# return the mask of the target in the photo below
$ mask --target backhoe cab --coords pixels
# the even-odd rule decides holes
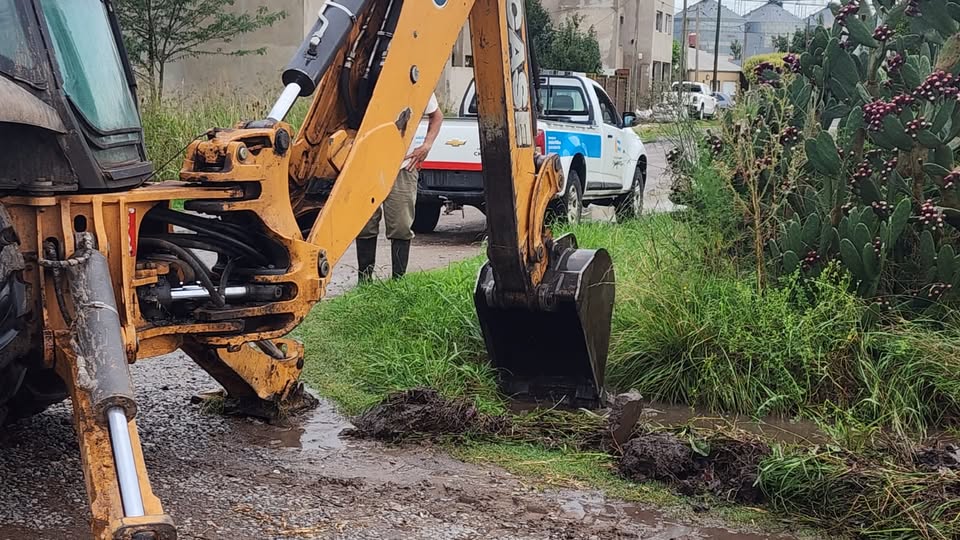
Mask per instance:
[[[547,208],[562,183],[559,157],[535,153],[536,116],[523,0],[340,0],[323,4],[316,23],[283,75],[284,90],[266,118],[211,131],[188,147],[178,181],[146,183],[152,169],[145,156],[132,79],[109,0],[0,0],[0,96],[0,136],[8,149],[0,159],[0,397],[0,424],[33,414],[67,395],[71,396],[96,539],[173,539],[177,529],[151,490],[137,431],[138,408],[127,365],[181,349],[225,388],[231,408],[269,417],[310,403],[298,380],[304,363],[303,346],[287,337],[324,295],[333,268],[389,191],[456,38],[468,17],[472,28],[489,235],[488,262],[481,270],[474,296],[486,344],[504,391],[514,397],[592,405],[601,399],[614,296],[613,266],[605,250],[579,250],[572,235],[554,238],[544,222]],[[315,96],[298,134],[283,121],[296,99]],[[173,209],[174,200],[184,200],[187,213]]]

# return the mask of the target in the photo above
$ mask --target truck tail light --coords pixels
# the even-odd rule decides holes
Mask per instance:
[[[538,155],[546,155],[546,151],[545,132],[539,129],[535,141],[536,150],[538,153]]]

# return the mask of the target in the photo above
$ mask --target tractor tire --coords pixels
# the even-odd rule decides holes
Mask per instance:
[[[26,285],[23,281],[24,261],[19,249],[19,242],[6,209],[0,204],[0,426],[18,419],[40,413],[49,406],[66,398],[65,385],[53,370],[44,368],[42,357],[28,323],[29,308]]]
[[[416,233],[433,233],[439,221],[443,205],[438,202],[417,202],[415,209],[415,216],[412,226],[412,230]]]

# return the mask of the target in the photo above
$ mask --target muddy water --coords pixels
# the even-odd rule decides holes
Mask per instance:
[[[332,452],[344,448],[344,441],[339,437],[340,432],[350,426],[349,422],[337,413],[332,405],[327,400],[321,400],[320,404],[314,412],[301,418],[292,419],[276,425],[270,425],[254,420],[235,422],[234,428],[239,436],[252,444],[267,448],[289,449],[313,452]]]
[[[723,415],[711,414],[688,406],[659,403],[654,402],[644,408],[642,420],[651,423],[667,427],[688,426],[705,429],[738,429],[770,440],[788,443],[816,444],[826,442],[825,438],[814,423],[805,420],[787,419],[772,416],[759,419],[741,415]]]

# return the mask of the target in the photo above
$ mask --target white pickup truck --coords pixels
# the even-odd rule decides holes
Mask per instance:
[[[686,106],[687,111],[690,117],[698,119],[711,118],[715,117],[718,111],[718,102],[709,86],[703,83],[685,81],[681,83],[673,83],[672,88],[673,92],[680,92],[681,103]]]
[[[647,169],[647,158],[642,142],[632,128],[633,114],[621,115],[600,85],[582,74],[544,72],[540,78],[537,146],[542,153],[554,153],[560,155],[564,174],[564,185],[551,210],[557,218],[578,221],[586,204],[615,205],[618,219],[630,218],[641,213]],[[463,97],[458,117],[445,119],[438,137],[420,172],[417,208],[414,230],[418,232],[434,231],[444,205],[469,205],[484,210],[482,169],[475,88],[472,82]],[[426,121],[420,124],[413,146],[421,145],[426,133]]]

